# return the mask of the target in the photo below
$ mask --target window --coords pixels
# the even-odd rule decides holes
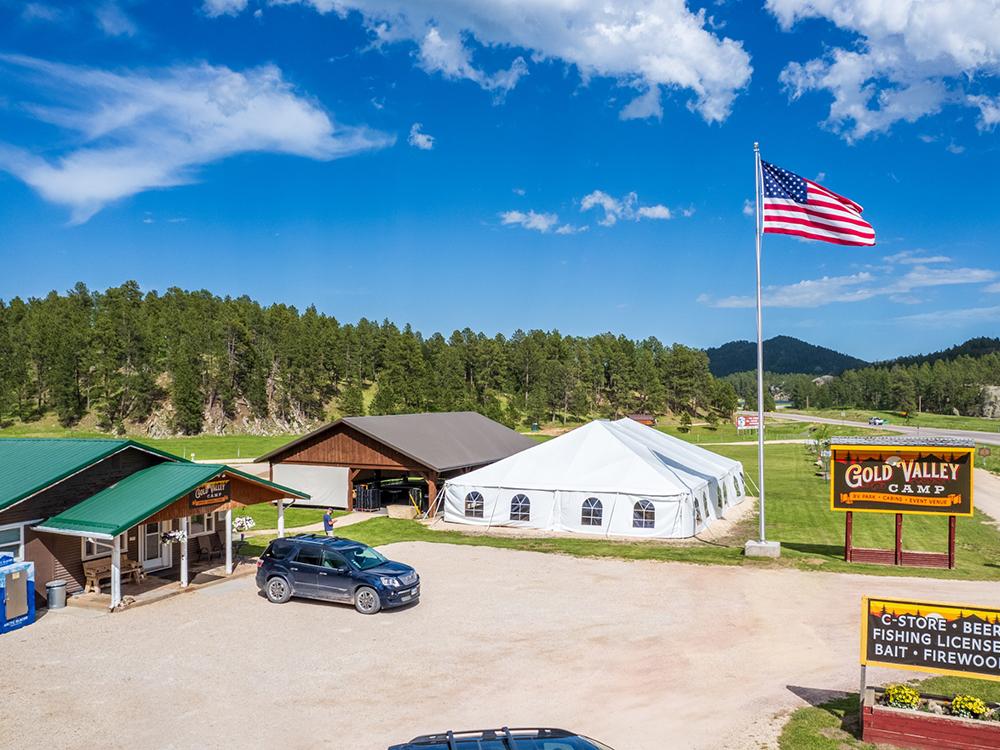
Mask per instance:
[[[311,545],[305,545],[300,549],[296,558],[297,562],[308,565],[322,566],[322,549]]]
[[[587,499],[583,502],[581,520],[581,525],[586,526],[602,526],[603,508],[602,502],[598,499],[592,497]]]
[[[200,514],[194,515],[189,518],[189,536],[201,536],[199,535],[214,533],[216,526],[216,516],[213,512],[208,514]]]
[[[112,554],[112,542],[109,540],[102,540],[90,538],[84,538],[82,541],[82,560],[88,560],[108,556]],[[127,541],[128,531],[118,536],[119,542],[119,548],[123,553],[127,551]]]
[[[727,488],[724,479],[720,484],[720,491],[718,497],[718,507],[720,511],[723,510],[728,498],[727,492]]]
[[[654,528],[655,522],[655,509],[653,503],[646,499],[641,499],[634,504],[633,511],[633,528]]]
[[[272,542],[265,552],[262,556],[267,559],[284,559],[290,556],[295,547],[294,543],[278,539]]]
[[[348,565],[345,559],[337,553],[329,550],[323,550],[323,567],[336,570],[348,570]]]
[[[510,519],[513,521],[530,521],[530,500],[525,494],[517,494],[511,500]]]
[[[0,528],[0,555],[11,555],[18,561],[23,560],[23,525]]]
[[[473,518],[484,518],[484,501],[483,497],[479,492],[473,491],[466,495],[465,500],[465,516]]]

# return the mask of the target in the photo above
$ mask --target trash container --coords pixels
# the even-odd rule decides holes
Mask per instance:
[[[66,604],[66,582],[61,580],[56,580],[46,583],[47,608],[51,610],[65,608]]]
[[[16,562],[11,556],[0,556],[0,601],[3,605],[0,609],[0,634],[5,633],[34,623],[35,615],[34,567],[33,562]]]

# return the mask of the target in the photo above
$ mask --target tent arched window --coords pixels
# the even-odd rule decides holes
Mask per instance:
[[[603,518],[603,504],[599,499],[593,497],[585,499],[582,506],[581,525],[586,526],[601,526]]]
[[[736,489],[737,495],[741,495],[745,494],[745,487],[743,477],[739,473],[735,475]]]
[[[511,498],[510,515],[512,521],[530,521],[530,499],[525,494],[516,494]]]
[[[718,507],[720,511],[724,509],[728,496],[726,483],[724,478],[720,483],[720,489],[718,497]]]
[[[484,500],[482,495],[476,491],[472,491],[465,496],[465,516],[472,518],[484,518]]]
[[[633,528],[654,528],[655,522],[655,508],[652,502],[646,499],[641,499],[634,504],[633,509]]]

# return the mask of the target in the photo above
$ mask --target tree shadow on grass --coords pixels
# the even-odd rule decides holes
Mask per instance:
[[[839,721],[841,730],[854,737],[860,739],[861,731],[859,694],[836,690],[790,685],[786,685],[787,689],[801,699],[818,709],[828,713]]]

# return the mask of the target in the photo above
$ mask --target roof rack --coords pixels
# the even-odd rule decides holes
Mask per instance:
[[[469,730],[455,731],[449,730],[445,732],[418,736],[411,740],[409,744],[414,745],[425,745],[446,743],[449,750],[459,750],[457,742],[463,740],[501,740],[509,750],[517,750],[515,733],[536,739],[557,739],[574,736],[572,732],[561,729],[549,727],[520,727],[510,728],[505,726],[498,729]]]

